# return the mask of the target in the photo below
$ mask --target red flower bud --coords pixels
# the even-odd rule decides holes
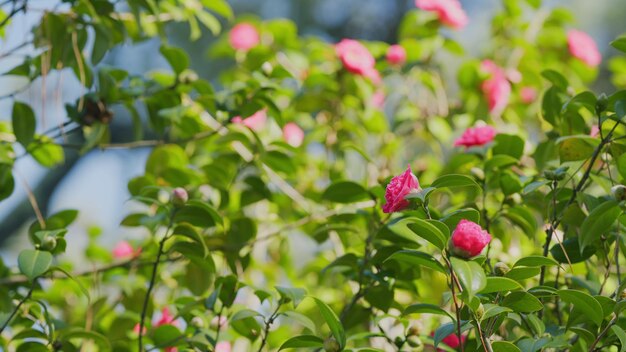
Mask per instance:
[[[480,254],[484,248],[488,245],[491,240],[491,235],[477,224],[471,221],[463,219],[457,225],[453,232],[449,242],[450,250],[455,255],[464,258],[469,258],[474,257]]]

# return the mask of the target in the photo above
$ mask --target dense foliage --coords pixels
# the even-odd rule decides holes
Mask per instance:
[[[14,192],[14,160],[28,157],[51,169],[63,163],[65,153],[105,152],[111,148],[152,148],[143,173],[127,183],[131,201],[143,205],[143,211],[127,215],[120,226],[144,229],[142,241],[120,243],[112,250],[100,245],[98,231],[75,233],[68,229],[81,209],[42,215],[32,199],[37,219],[27,231],[33,246],[20,252],[16,268],[0,264],[0,349],[8,351],[176,351],[320,350],[333,351],[455,350],[468,351],[626,351],[624,252],[626,152],[626,90],[597,94],[589,90],[603,60],[592,38],[576,28],[567,8],[542,9],[540,0],[506,0],[491,22],[491,41],[483,44],[481,58],[472,57],[447,34],[473,26],[456,0],[419,0],[400,25],[397,45],[345,39],[335,44],[313,37],[299,37],[295,25],[287,20],[235,19],[225,0],[160,0],[95,1],[67,0],[54,11],[44,12],[28,43],[36,53],[6,73],[38,83],[53,71],[71,69],[86,93],[67,108],[67,121],[47,131],[31,106],[15,99],[11,122],[0,122],[0,199]],[[188,55],[166,41],[168,26],[186,26],[193,41],[205,35],[218,37],[209,51],[211,58],[231,60],[234,64],[218,78],[200,76],[191,70]],[[172,68],[139,76],[103,63],[111,50],[155,37],[161,38],[160,53]],[[610,61],[616,88],[624,87],[626,38],[616,39],[608,49],[618,56]],[[131,120],[133,141],[110,143],[112,120]],[[89,236],[84,265],[63,254],[78,236]],[[27,0],[11,0],[2,27],[28,8]],[[446,64],[453,57],[462,64],[454,73]]]

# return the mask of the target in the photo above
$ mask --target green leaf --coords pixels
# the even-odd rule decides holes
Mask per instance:
[[[514,267],[522,266],[527,267],[533,267],[550,266],[559,265],[555,260],[548,257],[538,256],[528,256],[523,258],[522,258],[515,263]]]
[[[322,194],[322,199],[339,203],[351,203],[369,199],[371,199],[371,196],[367,190],[363,186],[351,181],[338,181],[330,185]]]
[[[232,315],[232,317],[228,320],[232,322],[245,319],[247,318],[262,317],[262,316],[259,312],[249,309],[243,309],[239,311]]]
[[[566,78],[558,72],[553,70],[545,70],[541,72],[541,75],[549,81],[555,86],[563,90],[566,90],[569,84]]]
[[[13,106],[12,115],[12,125],[16,140],[26,148],[33,141],[36,127],[36,120],[34,112],[29,105],[19,102],[15,102]]]
[[[581,249],[583,250],[592,243],[600,239],[601,235],[609,231],[622,212],[622,211],[617,202],[612,200],[603,203],[593,209],[583,222],[581,228],[579,240]]]
[[[563,302],[570,303],[578,310],[585,314],[587,318],[594,322],[599,326],[602,324],[603,318],[603,312],[602,307],[598,301],[590,295],[584,292],[576,290],[566,289],[568,290],[559,290],[557,293]]]
[[[12,175],[12,169],[11,165],[4,164],[0,164],[0,200],[8,198],[13,192],[15,185],[14,179]]]
[[[177,223],[186,222],[194,226],[206,228],[215,226],[217,224],[221,224],[222,218],[212,207],[205,203],[197,200],[190,200],[181,208],[177,211],[174,217],[174,221]]]
[[[161,53],[168,62],[174,71],[177,75],[189,67],[189,58],[186,53],[182,50],[178,48],[171,47],[163,45],[160,49]]]
[[[484,312],[481,318],[481,321],[483,321],[500,314],[505,313],[512,312],[511,308],[503,307],[498,305],[486,303],[485,305],[484,303]]]
[[[33,143],[29,146],[28,151],[35,160],[40,164],[45,167],[51,168],[64,162],[64,152],[62,147],[56,144],[49,138],[44,136],[40,136],[37,142]]]
[[[507,295],[501,303],[502,306],[510,308],[516,312],[527,313],[531,313],[542,309],[543,307],[542,303],[534,296],[526,292],[521,291],[512,292]]]
[[[504,277],[487,277],[487,281],[486,286],[479,293],[488,293],[509,291],[523,289],[523,288],[518,282],[508,278]]]
[[[552,246],[550,251],[555,260],[556,260],[560,263],[566,263],[571,262],[572,264],[582,262],[590,258],[595,254],[596,250],[593,246],[589,246],[581,250],[580,243],[578,238],[570,238],[563,241],[562,246],[558,243]],[[567,257],[563,251],[564,247]]]
[[[447,244],[448,238],[442,231],[440,227],[431,222],[417,218],[412,218],[411,223],[407,224],[407,227],[416,234],[429,242],[434,245],[438,248],[443,250]],[[443,223],[441,224],[445,227]]]
[[[524,151],[524,140],[520,137],[516,135],[504,134],[499,134],[495,136],[495,146],[493,147],[493,151],[494,155],[501,154],[507,155],[519,160],[522,156]]]
[[[515,267],[508,271],[505,276],[511,279],[518,281],[524,280],[539,275],[541,269],[537,267]]]
[[[26,276],[32,281],[47,272],[51,265],[53,258],[52,254],[48,252],[29,249],[21,251],[18,257],[18,265],[20,272]]]
[[[521,351],[517,346],[510,342],[504,341],[495,341],[491,343],[491,345],[493,352],[521,352]]]
[[[311,335],[301,335],[297,336],[291,338],[286,341],[280,346],[279,351],[286,349],[293,348],[324,348],[324,340],[319,337]]]
[[[430,304],[420,303],[422,304],[415,304],[411,305],[404,310],[403,315],[428,313],[429,314],[444,315],[454,319],[452,315],[443,309],[436,305]]]
[[[467,209],[461,209],[444,216],[439,220],[445,223],[450,231],[454,231],[454,230],[459,222],[464,219],[469,220],[475,223],[480,223],[480,214],[477,209],[469,208]]]
[[[467,294],[470,299],[478,292],[484,289],[487,283],[485,272],[479,264],[473,261],[468,261],[454,257],[450,259],[452,266],[464,290],[463,294]]]
[[[442,264],[429,254],[423,252],[411,250],[402,250],[392,254],[385,261],[393,260],[401,262],[407,263],[413,266],[424,266],[434,270],[445,274],[446,270]]]
[[[321,314],[328,326],[333,336],[339,344],[341,349],[345,348],[346,340],[346,335],[342,324],[337,316],[331,308],[325,303],[317,298],[313,298],[315,301]]]
[[[307,293],[306,289],[298,288],[291,288],[276,286],[275,288],[278,292],[280,296],[284,303],[293,302],[294,308],[297,308],[298,305],[302,300]]]
[[[610,43],[611,46],[620,51],[624,53],[626,53],[626,37],[621,37],[611,42]]]
[[[621,346],[619,351],[621,352],[625,352],[626,350],[626,333],[620,326],[616,325],[612,325],[611,328],[612,332],[617,336],[620,342]],[[626,52],[626,42],[625,45],[624,51]]]
[[[559,148],[559,155],[561,163],[565,162],[585,160],[593,155],[596,146],[599,142],[598,138],[594,138],[590,136],[574,135],[575,136],[560,137],[556,142]]]
[[[74,329],[62,335],[62,339],[65,340],[76,339],[89,340],[93,341],[99,348],[99,351],[111,351],[112,348],[109,341],[106,337],[101,334],[94,331],[89,331],[82,329]]]
[[[464,175],[456,174],[448,174],[450,175],[445,175],[438,178],[431,184],[431,187],[440,188],[447,188],[470,187],[475,187],[479,189],[481,188],[479,184],[472,178]]]
[[[157,327],[151,334],[151,336],[155,346],[160,348],[177,346],[180,343],[185,341],[182,338],[183,334],[177,327],[171,324],[167,324]]]

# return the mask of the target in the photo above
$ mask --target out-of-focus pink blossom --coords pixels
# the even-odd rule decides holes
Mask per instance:
[[[490,60],[486,60],[482,62],[481,67],[484,71],[490,74],[490,77],[483,81],[481,88],[488,103],[490,113],[497,115],[501,114],[507,106],[511,92],[511,85],[506,76],[503,70]]]
[[[536,92],[535,88],[527,86],[520,89],[520,98],[523,103],[528,104],[534,102],[537,96],[537,92]]]
[[[256,112],[252,115],[244,119],[239,116],[232,118],[232,123],[238,124],[242,124],[251,129],[255,131],[259,131],[265,126],[267,119],[266,109],[264,109]]]
[[[343,65],[349,72],[356,74],[365,76],[366,74],[372,75],[372,70],[374,70],[375,60],[374,58],[367,48],[357,41],[352,39],[343,39],[335,45],[335,50]]]
[[[382,109],[384,107],[385,97],[385,93],[381,90],[380,89],[375,91],[371,98],[372,100],[372,106],[373,106],[378,109]]]
[[[388,49],[386,54],[386,58],[389,63],[393,65],[401,65],[405,63],[407,58],[407,54],[405,49],[401,45],[395,44],[397,45],[391,45]]]
[[[225,341],[220,341],[222,342],[218,342],[215,347],[215,352],[230,352],[231,350],[231,345],[229,342]]]
[[[237,50],[241,50],[246,51],[254,47],[259,44],[260,40],[260,36],[257,30],[253,25],[246,23],[240,23],[232,28],[229,34],[229,41],[232,47]]]
[[[283,138],[285,139],[286,143],[296,148],[302,145],[305,136],[304,131],[295,123],[291,122],[286,124],[283,128]]]
[[[491,126],[481,126],[477,127],[469,128],[454,142],[454,146],[463,146],[468,147],[477,146],[481,146],[493,141],[497,133],[495,129]]]
[[[456,29],[462,28],[468,24],[469,20],[459,1],[457,0],[415,0],[416,7],[426,11],[435,12],[438,16],[440,21],[444,24]]]
[[[593,38],[586,33],[578,30],[570,30],[567,34],[567,41],[569,50],[572,55],[586,64],[593,67],[597,66],[602,62],[602,57]]]
[[[141,250],[139,249],[135,250],[129,242],[125,241],[121,241],[113,248],[112,253],[113,257],[117,259],[127,259],[132,258],[140,254]]]
[[[161,317],[154,325],[157,327],[170,324],[175,325],[175,321],[174,317],[170,312],[168,308],[169,307],[164,307],[161,312]]]
[[[600,129],[598,125],[595,124],[591,126],[590,136],[595,138],[596,137],[600,136]]]

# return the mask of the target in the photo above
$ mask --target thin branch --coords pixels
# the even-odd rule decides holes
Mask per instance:
[[[20,180],[27,194],[27,197],[36,216],[41,229],[45,229],[46,225],[45,220],[42,214],[36,198],[32,190],[25,179],[18,170],[14,168],[14,171]]]
[[[278,316],[278,312],[281,306],[280,302],[276,308],[270,316],[269,318],[265,320],[265,324],[262,341],[261,340],[261,344],[259,347],[258,352],[262,352],[264,346],[266,345],[270,327]]]
[[[11,313],[4,323],[0,329],[0,334],[2,333],[17,313],[21,307],[31,296],[34,290],[35,285],[34,281],[33,284],[30,288],[27,294],[22,298],[18,304]]]
[[[600,333],[599,333],[594,341],[589,348],[588,352],[592,352],[596,350],[596,347],[599,342],[607,333],[610,328],[617,322],[618,317],[616,314],[612,319]]]

